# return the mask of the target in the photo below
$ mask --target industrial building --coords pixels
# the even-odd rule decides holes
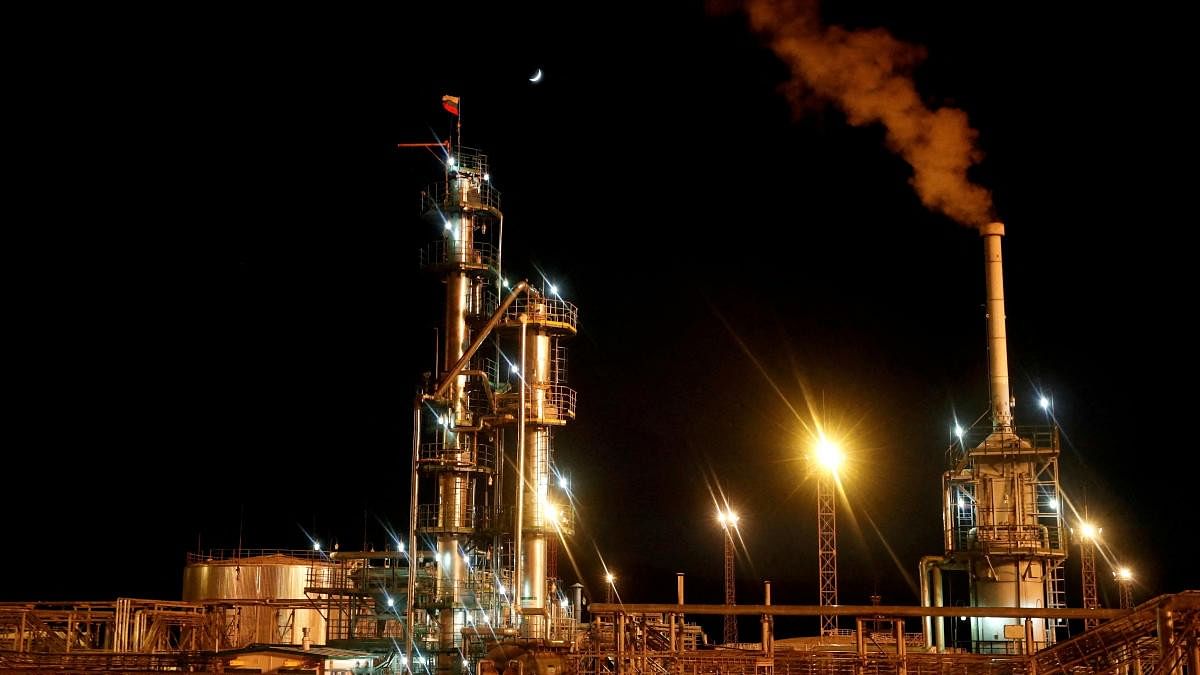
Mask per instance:
[[[819,605],[773,605],[769,582],[755,603],[687,604],[684,574],[677,575],[675,604],[642,604],[593,598],[587,606],[578,583],[568,587],[558,570],[558,552],[574,531],[574,506],[554,456],[555,434],[568,432],[576,414],[577,392],[568,385],[568,344],[579,328],[579,311],[547,281],[518,281],[503,258],[504,216],[485,153],[448,142],[430,144],[443,160],[441,176],[421,192],[421,216],[435,239],[419,254],[419,263],[444,298],[438,359],[413,402],[408,530],[381,551],[232,550],[197,552],[186,561],[182,599],[0,604],[0,673],[275,672],[582,675],[872,673],[1125,673],[1200,674],[1200,591],[1188,591],[1101,610],[1084,584],[1085,607],[1066,607],[1064,566],[1072,533],[1061,506],[1058,429],[1018,426],[1013,416],[1008,373],[1000,222],[980,227],[987,281],[990,417],[982,427],[960,430],[942,477],[944,550],[910,563],[920,570],[921,605],[841,605],[837,599],[836,503],[829,492],[821,493]],[[726,630],[723,641],[705,634],[693,619],[705,615],[758,616],[760,632],[747,642]],[[822,616],[818,635],[784,636],[774,632],[776,616]],[[942,598],[949,587],[967,588],[970,606],[945,606]],[[968,637],[947,641],[947,622],[967,618]],[[1066,620],[1084,619],[1088,630],[1069,637]]]

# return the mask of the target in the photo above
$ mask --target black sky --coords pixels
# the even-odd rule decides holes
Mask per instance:
[[[775,580],[776,602],[816,602],[815,490],[797,460],[799,426],[787,407],[814,408],[855,431],[855,472],[846,487],[863,535],[841,520],[841,601],[916,602],[865,517],[873,518],[908,572],[940,547],[939,482],[952,412],[972,420],[987,406],[981,242],[973,232],[923,209],[908,187],[909,167],[885,149],[880,128],[851,128],[834,107],[794,116],[778,88],[788,73],[733,14],[710,15],[696,2],[652,11],[561,3],[515,9],[496,3],[425,12],[183,10],[20,17],[30,45],[19,61],[17,140],[34,150],[20,168],[11,210],[8,438],[3,496],[7,575],[0,599],[177,597],[184,553],[198,544],[258,547],[302,547],[305,529],[350,548],[382,539],[380,523],[406,520],[410,401],[420,373],[431,368],[438,285],[417,271],[416,250],[439,234],[418,218],[418,191],[439,174],[432,156],[393,147],[448,132],[441,94],[462,96],[464,143],[487,151],[505,206],[505,261],[513,277],[548,275],[581,310],[580,334],[571,345],[570,383],[580,391],[579,420],[557,436],[558,463],[573,474],[583,522],[574,549],[588,585],[600,576],[595,547],[626,582],[627,601],[672,598],[673,571],[690,573],[694,600],[716,601],[720,546],[705,479],[715,477],[743,516],[742,597],[757,599],[759,579]],[[1191,163],[1175,42],[1163,30],[1179,17],[1099,14],[1009,3],[826,3],[826,23],[884,28],[929,50],[915,77],[926,102],[965,109],[987,156],[971,175],[993,190],[1006,237],[1008,322],[1018,422],[1040,422],[1034,391],[1047,389],[1069,442],[1061,462],[1065,490],[1101,520],[1111,548],[1138,572],[1138,598],[1200,586],[1192,549],[1197,522],[1191,465],[1190,182],[1174,165]],[[764,377],[736,342],[759,358]]]

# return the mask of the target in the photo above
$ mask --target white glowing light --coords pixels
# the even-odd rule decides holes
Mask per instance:
[[[955,423],[954,432],[957,437],[961,439],[963,436],[964,432],[963,428],[959,425]]]
[[[830,471],[836,471],[844,459],[841,449],[837,444],[826,438],[822,437],[817,444],[816,452],[816,456],[819,463]]]
[[[486,181],[490,181],[490,173],[485,173],[483,177],[483,180]]]
[[[502,286],[506,289],[510,287],[510,283],[508,279],[503,279],[502,282]]]
[[[734,511],[729,510],[725,512],[718,511],[717,518],[719,523],[724,526],[729,525],[736,527],[739,517]]]
[[[318,542],[314,541],[313,544],[313,550],[316,551],[320,551],[321,549],[321,544]]]
[[[444,226],[445,230],[449,231],[452,230],[452,226],[451,221],[448,220],[444,221]]]
[[[558,294],[558,289],[556,285],[552,284],[551,284],[549,288],[551,294],[557,296]]]
[[[1048,409],[1050,402],[1048,398],[1044,396],[1040,396],[1039,405],[1044,409]]]
[[[1051,511],[1058,511],[1058,500],[1052,497],[1048,501],[1048,505]]]
[[[510,363],[510,372],[513,374],[519,375],[520,371],[519,367],[515,364]]]
[[[559,487],[563,490],[569,490],[569,482],[568,478],[564,477],[559,477]]]
[[[1132,571],[1127,567],[1123,567],[1118,569],[1116,573],[1116,577],[1121,581],[1131,581],[1133,577],[1132,576]]]
[[[394,605],[394,600],[392,597],[388,597],[386,603],[388,607],[393,607]]]
[[[405,544],[401,541],[397,541],[397,550],[402,553],[405,551]]]
[[[540,82],[543,76],[543,71],[539,68],[534,75],[529,78],[530,83],[536,83]]]
[[[606,573],[605,579],[608,584],[612,584],[615,582],[616,576],[611,573]]]
[[[961,509],[965,507],[965,502],[964,500],[960,495],[957,499],[957,506]]]
[[[1090,523],[1081,523],[1080,528],[1081,534],[1088,539],[1095,539],[1101,531],[1101,529],[1096,527]]]
[[[507,594],[507,590],[505,586],[503,584],[499,584],[498,586],[498,590],[501,595],[505,595]]]
[[[451,556],[449,552],[443,554],[443,566],[448,567],[451,565]]]
[[[449,157],[447,161],[448,166],[454,167],[455,163],[455,158],[453,157]]]
[[[569,607],[569,602],[566,598],[562,598],[560,601],[560,606],[564,609],[570,608]]]

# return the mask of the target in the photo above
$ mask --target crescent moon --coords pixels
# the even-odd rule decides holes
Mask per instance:
[[[529,78],[529,82],[535,83],[540,82],[543,76],[542,70],[539,68],[533,76]]]

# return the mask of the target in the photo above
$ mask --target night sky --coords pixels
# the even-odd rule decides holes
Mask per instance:
[[[419,217],[419,190],[442,174],[432,154],[394,145],[446,136],[453,120],[439,105],[442,94],[462,96],[464,144],[485,150],[504,201],[506,274],[540,283],[542,273],[580,308],[580,333],[570,344],[570,385],[579,390],[578,420],[556,435],[558,465],[572,475],[582,521],[572,546],[584,583],[599,593],[602,553],[626,601],[672,600],[676,570],[689,573],[689,602],[719,602],[721,541],[709,489],[718,485],[743,517],[738,599],[757,603],[768,578],[777,603],[817,603],[815,487],[802,460],[803,425],[816,415],[851,437],[846,492],[855,517],[839,512],[841,602],[917,603],[871,521],[911,576],[921,555],[941,553],[940,480],[952,419],[975,420],[987,407],[982,245],[975,232],[921,206],[909,185],[911,167],[887,149],[879,126],[854,127],[830,104],[795,113],[780,88],[789,72],[735,12],[713,14],[696,2],[654,12],[562,3],[522,9],[454,4],[439,12],[181,10],[29,17],[19,90],[29,123],[9,131],[33,147],[9,212],[8,433],[3,482],[5,599],[178,598],[185,551],[206,547],[305,548],[309,531],[348,550],[384,542],[383,523],[406,523],[411,401],[421,373],[431,369],[441,287],[417,269],[417,249],[441,235]],[[1135,600],[1200,586],[1191,459],[1193,356],[1189,248],[1193,189],[1171,163],[1189,163],[1175,42],[1159,30],[1179,17],[1109,14],[1006,2],[827,2],[824,23],[885,30],[928,51],[914,78],[926,104],[964,109],[986,157],[969,174],[992,192],[1005,237],[1010,362],[1018,425],[1044,422],[1036,392],[1047,392],[1066,437],[1060,470],[1067,495],[1103,526],[1107,546],[1136,572]],[[1117,604],[1108,564],[1098,561],[1101,604]],[[1067,568],[1070,604],[1080,604],[1078,555]],[[570,583],[576,578],[564,553],[559,568]]]

